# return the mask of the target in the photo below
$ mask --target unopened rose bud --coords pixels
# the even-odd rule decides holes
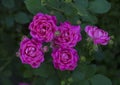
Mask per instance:
[[[112,36],[109,37],[112,39],[116,38],[112,35]]]
[[[74,80],[70,77],[69,79],[68,77],[68,81],[71,82]]]
[[[109,42],[110,45],[113,45],[114,43],[113,39],[112,41],[111,39]]]
[[[81,24],[81,21],[79,20],[77,20],[77,24]]]
[[[59,36],[60,34],[59,30],[58,32],[57,30],[55,33],[56,36]]]
[[[65,81],[63,79],[61,82],[61,85],[65,85]]]
[[[20,53],[18,52],[16,52],[16,56],[19,57],[20,55]]]
[[[93,46],[93,49],[96,51],[100,50],[99,49],[97,44]]]
[[[85,62],[86,60],[85,56],[81,56],[81,60],[80,58],[81,62]]]
[[[25,36],[24,34],[22,37],[22,41],[24,38],[27,38],[26,34]]]
[[[53,15],[54,13],[54,11],[51,11],[50,14]]]
[[[45,53],[49,51],[49,47],[48,46],[44,46],[43,49],[44,54]]]
[[[89,36],[86,40],[89,42],[93,41],[92,40]]]

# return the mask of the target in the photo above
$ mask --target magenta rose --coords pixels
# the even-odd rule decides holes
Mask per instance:
[[[46,14],[39,13],[35,15],[32,22],[30,23],[29,27],[31,36],[36,39],[40,41],[47,42],[49,42],[53,39],[54,35],[54,34],[57,29],[56,23],[57,21],[55,16],[48,15]]]
[[[77,43],[78,42],[82,39],[80,32],[81,30],[79,24],[78,26],[74,26],[72,25],[68,22],[64,22],[63,24],[62,22],[58,29],[58,35],[56,35],[56,37],[54,39],[54,45],[57,45],[59,47],[65,47],[63,46],[70,47],[74,47]]]
[[[74,70],[76,68],[78,60],[79,60],[79,57],[76,50],[72,48],[57,48],[59,49],[54,49],[51,55],[52,55],[54,67],[57,69],[60,69],[61,71],[68,70]]]
[[[85,31],[93,41],[95,45],[96,44],[107,45],[110,39],[109,35],[107,34],[109,33],[103,30],[98,28],[99,27],[93,26],[89,26],[89,25],[85,27]]]
[[[41,43],[34,39],[29,39],[26,37],[24,37],[21,42],[20,45],[20,49],[19,50],[20,54],[20,58],[22,62],[22,63],[26,64],[30,64],[32,67],[33,68],[38,68],[40,65],[44,60],[44,55],[41,49],[42,45]]]

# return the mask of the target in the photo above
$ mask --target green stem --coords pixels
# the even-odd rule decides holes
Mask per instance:
[[[98,45],[96,45],[98,44],[94,45],[94,50],[97,51],[98,51]]]

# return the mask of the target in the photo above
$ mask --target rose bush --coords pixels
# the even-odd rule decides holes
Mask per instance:
[[[100,85],[119,85],[119,54],[119,36],[116,34],[119,34],[118,24],[119,20],[118,14],[119,6],[118,0],[110,0],[116,3],[112,4],[114,11],[115,12],[109,11],[111,4],[106,0],[0,0],[0,11],[1,12],[0,17],[0,48],[1,46],[0,53],[1,56],[0,61],[0,85],[17,85],[21,84],[25,82],[31,85]],[[21,40],[21,36],[28,36]],[[116,39],[113,43],[114,38],[114,34]],[[17,51],[17,57],[14,55]],[[108,12],[108,13],[103,15],[101,14]],[[21,41],[20,45],[18,43]],[[88,28],[86,27],[88,24]]]

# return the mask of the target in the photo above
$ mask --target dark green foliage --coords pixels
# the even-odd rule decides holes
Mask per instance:
[[[17,23],[24,24],[28,23],[30,21],[29,17],[26,13],[22,12],[18,12],[20,13],[15,14],[15,20]]]
[[[93,0],[92,2],[91,0],[89,7],[90,11],[91,11],[95,13],[104,13],[109,12],[107,11],[111,8],[111,4],[109,3],[105,0]]]
[[[92,85],[112,85],[112,82],[106,77],[102,75],[98,74],[94,76],[90,79]]]

